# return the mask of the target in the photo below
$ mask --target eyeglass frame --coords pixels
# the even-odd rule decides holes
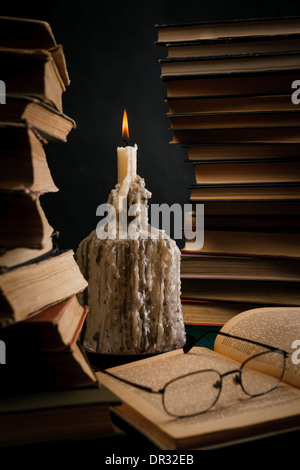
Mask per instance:
[[[187,418],[203,414],[211,409],[217,402],[221,394],[222,388],[222,381],[224,377],[235,373],[237,374],[234,379],[235,383],[240,385],[244,393],[252,398],[265,395],[274,390],[280,383],[285,372],[286,360],[290,355],[287,351],[253,340],[236,336],[224,332],[211,330],[206,332],[200,336],[187,343],[182,348],[185,355],[199,342],[205,337],[211,334],[220,335],[229,338],[244,341],[269,350],[252,356],[251,356],[241,363],[241,368],[228,371],[222,374],[217,369],[202,369],[185,374],[174,378],[170,380],[159,390],[154,390],[150,387],[138,384],[118,376],[104,369],[97,367],[97,370],[110,376],[122,382],[144,391],[156,394],[161,394],[163,407],[166,413],[171,416],[179,419],[183,418]],[[219,392],[214,402],[204,410],[187,415],[180,415],[174,414],[167,410],[164,399],[165,390],[169,384],[183,378],[203,372],[208,372],[210,371],[216,372],[220,378],[220,383],[218,384]],[[255,395],[249,394],[244,388],[241,379],[241,373],[244,366],[248,361],[269,352],[273,352],[282,353],[284,361],[281,375],[277,382],[273,387],[266,391]]]

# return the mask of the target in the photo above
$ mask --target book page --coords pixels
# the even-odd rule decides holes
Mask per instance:
[[[294,307],[268,307],[249,310],[235,316],[224,325],[221,331],[234,335],[263,343],[286,351],[291,355],[286,360],[286,367],[283,380],[292,385],[300,388],[300,308]],[[238,342],[218,335],[216,339],[214,349],[218,352],[241,362],[260,351],[255,346],[251,347],[246,342]]]
[[[97,372],[98,380],[122,399],[124,405],[118,408],[120,415],[126,418],[126,410],[134,410],[133,424],[160,446],[169,449],[187,445],[193,447],[208,444],[217,432],[219,439],[224,439],[227,434],[238,429],[238,436],[242,436],[241,429],[269,423],[297,415],[300,424],[300,391],[285,384],[280,385],[277,389],[264,396],[250,399],[233,380],[234,375],[229,375],[223,379],[222,392],[218,401],[212,409],[203,414],[188,418],[174,418],[167,413],[163,407],[161,394],[150,393],[121,382],[103,373]],[[182,349],[158,355],[154,357],[109,369],[110,372],[133,382],[159,390],[170,380],[192,371],[211,368],[216,369],[222,373],[239,368],[239,364],[232,360],[206,348],[195,347],[189,353],[184,354]],[[182,397],[173,397],[177,399]]]

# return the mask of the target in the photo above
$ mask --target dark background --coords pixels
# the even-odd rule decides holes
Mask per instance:
[[[96,209],[98,205],[107,201],[108,194],[117,182],[117,146],[122,145],[121,128],[123,109],[127,109],[130,133],[130,145],[138,144],[138,174],[145,178],[147,187],[152,193],[151,203],[189,203],[188,185],[193,183],[194,175],[193,166],[187,163],[185,150],[180,146],[169,144],[171,137],[165,101],[165,86],[160,77],[160,65],[157,60],[166,55],[166,48],[155,45],[157,35],[154,26],[158,24],[223,20],[241,18],[295,16],[300,14],[299,0],[271,1],[256,0],[232,1],[208,1],[164,0],[116,2],[99,0],[73,1],[52,0],[37,3],[29,1],[20,3],[12,1],[1,4],[1,15],[41,19],[49,22],[58,43],[63,44],[71,83],[63,97],[64,112],[76,121],[78,127],[69,134],[67,143],[49,143],[46,147],[48,162],[55,182],[60,189],[59,193],[43,195],[41,201],[48,219],[54,228],[60,231],[60,248],[77,248],[79,242],[97,225]]]

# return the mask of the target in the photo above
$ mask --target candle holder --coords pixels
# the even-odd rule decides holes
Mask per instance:
[[[148,199],[151,195],[145,186],[144,180],[137,175],[129,184],[124,206],[124,187],[127,183],[125,179],[112,190],[107,203],[116,210],[116,229],[112,238],[108,236],[104,239],[97,236],[97,230],[92,231],[79,245],[76,255],[77,262],[88,283],[88,288],[81,296],[81,302],[90,306],[83,334],[83,346],[87,351],[105,354],[154,354],[182,347],[185,343],[185,334],[180,297],[180,251],[175,242],[163,231],[155,228],[148,224]],[[120,221],[124,215],[125,208],[129,209],[134,206],[140,208],[135,226],[135,237],[120,238]],[[127,229],[132,221],[127,218]]]

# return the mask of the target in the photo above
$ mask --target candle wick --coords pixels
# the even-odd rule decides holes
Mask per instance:
[[[123,141],[126,145],[127,147],[128,145],[128,141],[125,139],[123,139]]]

